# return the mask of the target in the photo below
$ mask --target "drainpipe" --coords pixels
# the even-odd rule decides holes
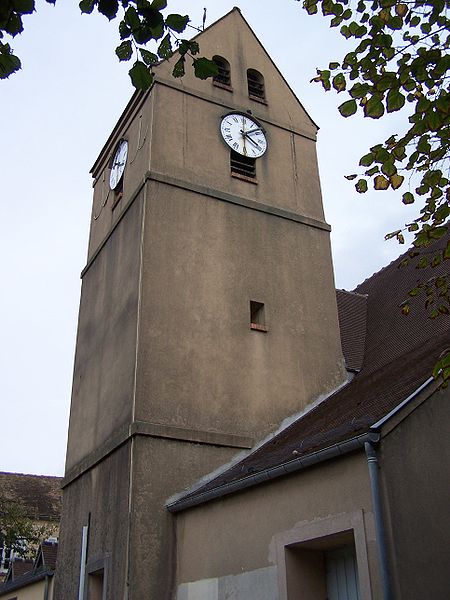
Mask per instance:
[[[49,590],[49,576],[47,573],[45,576],[45,581],[44,596],[44,600],[48,600]]]
[[[379,480],[378,471],[378,458],[373,444],[368,440],[364,445],[367,458],[370,480],[373,507],[375,522],[376,536],[381,574],[383,594],[383,600],[394,600],[394,595],[391,582],[388,555],[387,548],[385,527],[383,518]]]

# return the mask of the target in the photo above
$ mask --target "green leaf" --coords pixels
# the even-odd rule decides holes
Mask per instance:
[[[352,98],[359,99],[365,97],[368,92],[370,88],[368,84],[366,83],[363,84],[359,83],[355,83],[349,90],[349,92]]]
[[[34,12],[35,8],[35,4],[34,0],[13,0],[13,4],[14,10],[20,13],[21,14],[30,14]]]
[[[403,160],[405,157],[406,159],[406,154],[405,147],[400,145],[398,145],[394,147],[392,151],[394,155],[397,160]]]
[[[450,241],[449,241],[443,253],[443,258],[446,260],[450,259]]]
[[[379,97],[374,95],[373,94],[364,107],[364,115],[371,118],[375,119],[379,119],[384,113],[384,106]]]
[[[362,166],[369,166],[374,162],[375,158],[373,152],[371,152],[360,158],[359,165]]]
[[[117,47],[115,51],[120,61],[125,61],[130,59],[132,55],[133,51],[131,41],[128,40],[123,42]]]
[[[17,71],[21,68],[21,63],[19,58],[12,53],[9,44],[0,44],[0,79],[4,79],[9,77],[13,73]]]
[[[400,110],[404,106],[405,102],[405,96],[397,89],[391,89],[387,95],[386,104],[387,108],[387,112],[394,112]]]
[[[170,37],[170,34],[167,34],[163,39],[158,48],[157,52],[160,58],[165,59],[170,58],[173,54]]]
[[[198,59],[194,59],[193,64],[194,68],[195,76],[201,79],[206,79],[214,76],[218,74],[218,68],[215,62],[211,60],[204,58],[200,58]]]
[[[141,22],[138,14],[135,8],[131,6],[130,5],[125,12],[124,19],[125,23],[134,31],[138,30],[141,26]]]
[[[79,4],[79,7],[82,13],[89,14],[91,14],[94,8],[95,4],[95,0],[81,0]]]
[[[349,175],[343,176],[348,180],[353,180],[358,176],[355,174],[351,174],[353,175]]]
[[[98,0],[98,11],[105,16],[110,20],[116,17],[118,10],[119,6],[118,4],[118,0]]]
[[[333,62],[329,63],[329,70],[334,70],[338,68],[339,68],[339,63],[337,62]]]
[[[382,175],[379,175],[374,178],[374,189],[377,190],[385,190],[389,188],[390,183],[388,179]]]
[[[348,117],[356,113],[357,109],[356,101],[354,99],[345,102],[337,108],[343,117]]]
[[[131,28],[126,24],[124,20],[122,20],[119,24],[119,29],[120,39],[125,39],[130,37],[132,32]]]
[[[172,75],[176,78],[184,77],[185,73],[185,57],[181,56],[175,64],[172,71]]]
[[[346,81],[345,76],[341,73],[340,73],[333,78],[333,86],[334,88],[338,93],[345,90],[346,88]]]
[[[367,192],[368,187],[367,182],[365,179],[361,179],[356,183],[355,188],[359,193],[363,193]]]
[[[377,166],[375,166],[370,169],[366,171],[365,170],[365,175],[370,177],[379,172],[379,167]]]
[[[389,178],[397,173],[397,170],[392,159],[390,158],[382,164],[381,169],[384,174]]]
[[[167,27],[172,30],[180,33],[184,31],[190,19],[188,15],[183,16],[178,14],[171,14],[167,16],[165,23]]]
[[[436,227],[429,230],[429,237],[436,240],[440,239],[442,237],[447,234],[447,227],[443,226],[439,226],[441,227]]]
[[[138,90],[142,90],[144,91],[150,88],[153,82],[153,75],[143,61],[136,61],[131,69],[130,69],[129,73],[133,86]]]
[[[145,64],[150,66],[153,65],[158,64],[159,60],[158,56],[155,54],[147,50],[140,48],[139,51],[143,60]]]
[[[414,203],[415,200],[413,195],[411,192],[407,192],[405,193],[404,193],[402,198],[402,202],[406,205]]]
[[[152,4],[151,5],[151,9],[155,10],[156,11],[160,11],[166,8],[167,6],[167,1],[165,0],[153,0]]]

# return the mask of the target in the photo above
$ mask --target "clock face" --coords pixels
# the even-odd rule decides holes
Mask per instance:
[[[123,139],[119,143],[113,161],[111,165],[110,178],[110,187],[112,190],[116,189],[123,175],[127,158],[128,148],[128,142]]]
[[[263,128],[258,122],[246,115],[238,113],[231,113],[223,117],[220,128],[223,139],[234,151],[244,156],[255,158],[261,157],[265,152],[267,148],[267,140]]]

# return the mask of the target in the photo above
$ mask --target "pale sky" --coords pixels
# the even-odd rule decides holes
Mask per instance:
[[[88,171],[133,92],[127,72],[131,65],[119,63],[113,50],[118,43],[117,22],[110,23],[100,15],[79,15],[78,0],[58,0],[55,7],[37,0],[37,13],[24,19],[25,32],[10,43],[22,59],[22,70],[0,84],[1,137],[0,246],[2,260],[2,292],[0,296],[0,470],[53,475],[63,475],[80,289],[79,275],[85,263],[92,196],[92,181]],[[404,249],[393,242],[383,242],[384,234],[403,225],[409,218],[398,194],[375,192],[359,195],[343,175],[355,172],[359,157],[372,145],[387,138],[396,124],[396,116],[380,123],[356,117],[344,120],[335,108],[348,97],[324,92],[318,84],[309,84],[317,66],[325,69],[330,61],[341,58],[349,49],[337,30],[330,30],[324,17],[308,17],[296,0],[249,0],[238,2],[243,14],[311,116],[320,127],[318,149],[326,218],[331,225],[336,287],[350,289],[397,256]],[[207,25],[229,11],[237,1],[168,0],[170,12],[190,13],[193,25],[201,25],[204,5],[207,9]]]

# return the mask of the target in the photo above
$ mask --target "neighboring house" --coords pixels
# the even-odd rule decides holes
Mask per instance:
[[[92,168],[94,194],[88,257],[83,273],[67,453],[55,600],[162,600],[380,600],[448,600],[450,431],[448,414],[449,392],[429,377],[434,364],[450,343],[447,317],[429,320],[419,297],[408,318],[398,308],[418,279],[448,271],[448,260],[435,270],[399,268],[400,258],[350,292],[335,291],[329,234],[323,211],[316,148],[317,127],[236,8],[197,36],[202,54],[215,57],[219,76],[203,82],[189,70],[180,80],[171,76],[176,57],[155,66],[155,82],[150,91],[135,92]]]
[[[10,503],[17,503],[23,512],[23,516],[38,526],[45,526],[48,536],[53,539],[57,539],[59,530],[59,524],[61,513],[61,478],[48,476],[0,472],[0,495],[1,499]],[[10,548],[6,547],[0,535],[0,576],[7,573],[11,562],[14,556]]]
[[[53,594],[54,581],[53,576],[55,571],[58,545],[57,541],[43,541],[39,547],[35,561],[16,559],[12,561],[6,578],[4,583],[0,585],[0,599],[17,600],[52,600]]]

